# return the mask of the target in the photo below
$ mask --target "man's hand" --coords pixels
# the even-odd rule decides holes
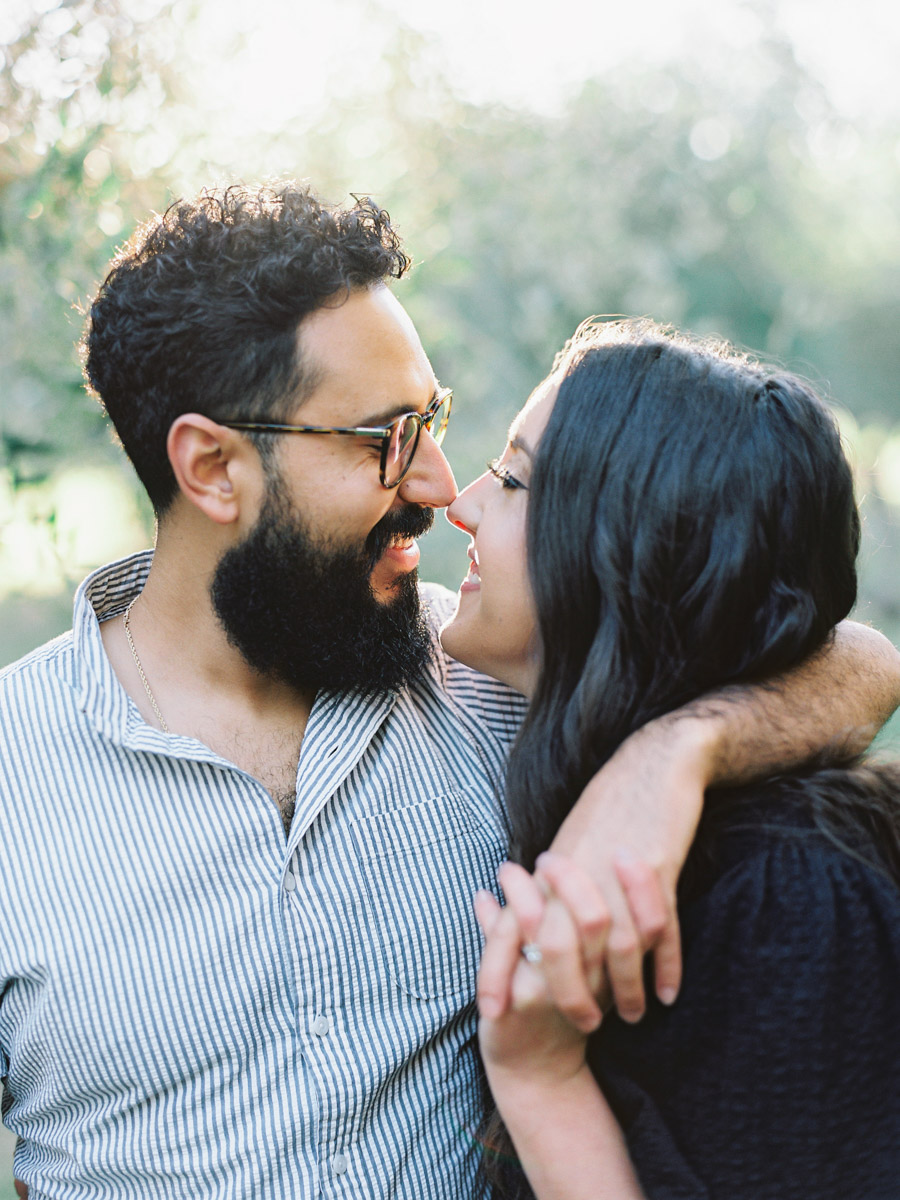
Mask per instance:
[[[706,788],[715,785],[737,785],[797,767],[814,758],[840,762],[863,751],[900,700],[900,655],[878,631],[845,620],[836,628],[833,640],[793,670],[764,684],[728,686],[650,723],[628,738],[590,783],[563,824],[551,847],[552,858],[538,860],[538,875],[559,897],[550,900],[534,938],[545,958],[544,972],[555,1003],[579,1029],[588,1029],[607,997],[605,979],[623,1019],[637,1021],[645,1009],[642,963],[647,950],[654,951],[655,992],[666,1004],[675,1000],[681,981],[681,950],[675,902],[677,880],[696,831]],[[582,940],[581,971],[571,968],[573,958],[561,950],[575,938]],[[574,866],[553,859],[565,855]]]
[[[581,1030],[592,1028],[599,1018],[600,1006],[613,1001],[624,1020],[637,1021],[645,1010],[643,959],[648,950],[654,952],[656,993],[665,1004],[675,1000],[681,981],[680,935],[675,902],[677,880],[695,833],[711,773],[716,720],[671,715],[649,724],[628,739],[591,782],[563,824],[548,853],[537,860],[537,877],[550,896],[538,929],[525,933],[542,951],[544,975],[556,1006]],[[574,940],[582,944],[580,960],[570,952]]]
[[[520,868],[501,867],[500,881],[505,891],[510,878],[517,888],[516,930],[511,915],[502,914],[494,944],[509,945],[515,934],[540,948],[542,973],[553,1005],[583,1034],[597,1028],[604,1010],[614,1003],[623,1019],[637,1022],[645,1010],[643,959],[648,950],[655,951],[655,992],[664,1003],[674,1002],[681,982],[681,948],[675,898],[678,877],[694,836],[710,774],[716,721],[669,716],[651,723],[632,735],[593,779],[559,830],[550,851],[537,858],[534,889],[516,885]],[[480,976],[480,1003],[490,996],[499,1017],[513,1000],[499,951],[489,956]]]

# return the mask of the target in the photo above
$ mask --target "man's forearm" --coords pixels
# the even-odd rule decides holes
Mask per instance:
[[[900,654],[882,634],[856,623],[843,622],[826,648],[787,674],[764,683],[728,687],[706,695],[634,732],[591,781],[561,826],[551,849],[580,863],[604,896],[611,918],[606,964],[620,1014],[635,1020],[644,1009],[642,954],[651,945],[655,950],[657,994],[670,999],[679,988],[681,966],[674,890],[700,818],[705,790],[714,785],[736,785],[795,767],[818,757],[837,762],[862,752],[900,701]],[[621,848],[651,869],[660,887],[623,895],[621,868],[616,868],[614,855]],[[551,977],[550,986],[556,1004],[575,1022],[591,1008],[590,991],[585,983],[574,1002]],[[661,926],[657,918],[660,899],[667,916]]]
[[[702,757],[707,785],[740,784],[777,770],[787,770],[818,756],[834,762],[862,753],[900,702],[900,654],[883,635],[865,626],[847,620],[839,625],[831,642],[810,659],[781,676],[760,684],[729,687],[700,698],[662,721],[689,722],[693,729],[681,731],[686,740],[696,739],[697,753]]]

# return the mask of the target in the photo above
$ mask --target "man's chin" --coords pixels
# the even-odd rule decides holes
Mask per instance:
[[[418,545],[413,541],[412,546],[413,551],[390,547],[377,561],[370,575],[369,580],[373,596],[381,603],[391,604],[405,589],[415,587],[418,581],[417,565],[419,560]]]
[[[386,581],[376,586],[372,583],[372,594],[375,601],[381,608],[388,608],[399,604],[407,598],[410,592],[417,592],[418,586],[418,572],[413,572],[397,576],[393,581]]]

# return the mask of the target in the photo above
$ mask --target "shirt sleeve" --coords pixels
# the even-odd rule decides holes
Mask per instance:
[[[630,1027],[611,1014],[590,1044],[591,1064],[624,1129],[634,1163],[649,1200],[889,1200],[900,1188],[900,894],[888,878],[811,830],[774,838],[769,848],[740,863],[682,912],[686,972],[681,995],[671,1010],[655,1003],[642,1023]]]

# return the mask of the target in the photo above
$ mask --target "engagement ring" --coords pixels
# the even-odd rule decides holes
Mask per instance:
[[[538,945],[533,943],[527,943],[522,946],[521,953],[525,960],[532,965],[536,965],[542,963],[542,953]]]

